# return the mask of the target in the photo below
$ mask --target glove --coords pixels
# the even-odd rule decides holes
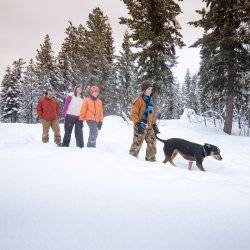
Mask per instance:
[[[101,130],[103,122],[102,124],[102,122],[98,122],[97,125],[98,130]]]
[[[155,134],[159,134],[160,132],[157,125],[155,124],[154,123],[153,128]]]
[[[137,133],[142,134],[143,134],[146,127],[146,124],[142,122],[135,124],[135,129]]]

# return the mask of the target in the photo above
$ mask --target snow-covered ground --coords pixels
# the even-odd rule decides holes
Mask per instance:
[[[221,150],[224,161],[217,161],[208,156],[204,161],[205,173],[196,169],[187,171],[187,161],[180,157],[175,160],[177,167],[161,163],[164,157],[161,142],[157,142],[157,163],[144,162],[145,146],[142,148],[139,159],[129,156],[128,152],[132,139],[132,126],[127,124],[117,117],[107,117],[98,139],[97,149],[76,149],[74,138],[70,148],[57,148],[52,141],[48,144],[40,143],[41,125],[11,124],[0,124],[0,250],[157,250],[250,250],[250,139],[246,137],[228,136],[212,129],[205,129],[181,120],[161,121],[159,125],[161,138],[180,137],[202,144],[206,142],[217,145]],[[85,124],[84,130],[86,142],[88,130]]]

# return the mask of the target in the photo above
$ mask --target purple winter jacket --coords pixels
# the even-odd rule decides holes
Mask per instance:
[[[61,111],[60,112],[61,116],[64,117],[65,117],[70,103],[72,99],[72,96],[70,95],[68,95],[65,100],[64,106],[63,107]]]

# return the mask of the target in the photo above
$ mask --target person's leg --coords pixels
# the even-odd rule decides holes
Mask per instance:
[[[75,122],[75,134],[76,142],[76,146],[82,148],[84,147],[83,132],[83,121],[82,121],[77,118]]]
[[[96,141],[98,134],[98,130],[97,123],[94,121],[87,121],[87,123],[89,127],[89,136],[88,140],[87,147],[96,147]]]
[[[41,121],[43,130],[42,135],[42,141],[43,143],[47,143],[49,140],[49,130],[51,123],[50,121],[47,121],[43,119]]]
[[[147,128],[146,131],[145,140],[147,144],[146,152],[146,156],[145,160],[150,161],[156,161],[155,154],[156,156],[156,139],[153,128]]]
[[[129,151],[129,154],[133,156],[138,157],[139,152],[142,146],[143,142],[145,138],[145,131],[143,134],[137,133],[134,129],[134,132],[133,141]]]
[[[53,121],[52,120],[51,126],[54,133],[54,142],[58,145],[60,145],[61,141],[60,129],[58,120],[57,119]]]
[[[70,143],[71,135],[73,128],[74,124],[74,120],[72,116],[66,115],[64,125],[64,131],[65,129],[64,136],[62,146],[64,147],[68,147]]]

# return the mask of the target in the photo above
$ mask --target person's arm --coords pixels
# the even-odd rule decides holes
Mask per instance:
[[[60,106],[58,101],[56,99],[56,114],[59,119],[60,113]]]
[[[101,100],[99,100],[99,106],[98,104],[99,108],[99,120],[100,120],[97,124],[98,130],[101,130],[103,123],[103,117],[104,119],[103,110],[103,104]]]
[[[87,104],[88,106],[87,101],[87,99],[85,98],[82,103],[82,106],[81,107],[79,119],[81,120],[85,120],[87,109]]]
[[[64,105],[60,113],[62,117],[65,117],[69,107],[70,103],[72,99],[72,96],[68,95],[65,100]]]
[[[131,118],[134,124],[136,124],[140,122],[139,112],[140,110],[140,100],[138,97],[133,103],[131,109]]]
[[[102,122],[104,117],[103,110],[103,104],[101,100],[100,103],[100,121]]]

